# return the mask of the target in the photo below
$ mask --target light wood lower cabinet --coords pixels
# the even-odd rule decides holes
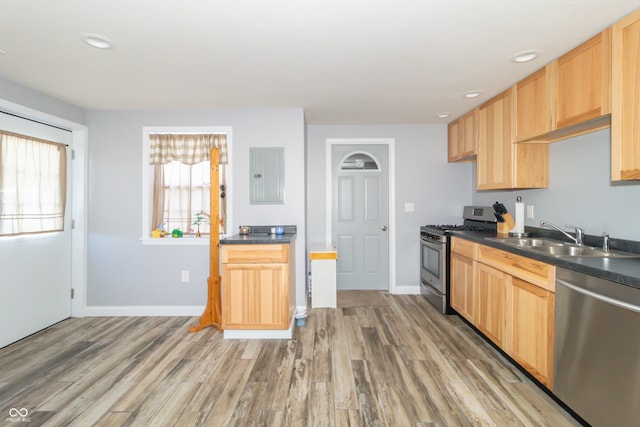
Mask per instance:
[[[450,294],[452,307],[549,389],[553,391],[553,335],[555,307],[555,266],[479,244],[453,237],[452,241]]]
[[[290,245],[286,244],[242,245],[221,245],[222,275],[221,287],[222,317],[222,329],[235,329],[258,330],[287,329],[290,325],[293,307],[291,292],[290,267]]]
[[[458,253],[451,253],[451,260],[450,268],[451,278],[451,283],[455,282],[456,286],[451,286],[450,293],[451,291],[450,303],[453,308],[461,315],[471,322],[474,322],[474,312],[473,308],[474,300],[474,287],[473,264],[473,260]]]
[[[553,382],[553,347],[554,337],[553,318],[555,310],[555,294],[532,284],[519,279],[513,278],[507,292],[507,324],[510,325],[506,338],[505,348],[508,354],[542,383],[551,389]]]
[[[506,290],[511,278],[503,272],[476,261],[475,266],[475,286],[477,290],[476,297],[475,324],[487,337],[500,347],[504,347],[505,317]]]

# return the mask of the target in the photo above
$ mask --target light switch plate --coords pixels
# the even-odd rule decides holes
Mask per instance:
[[[526,208],[526,218],[529,219],[534,219],[534,206],[532,205],[527,205]]]
[[[404,208],[405,212],[415,212],[415,206],[413,202],[407,202],[404,204]]]

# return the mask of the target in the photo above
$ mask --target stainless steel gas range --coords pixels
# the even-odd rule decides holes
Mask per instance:
[[[450,257],[449,244],[450,232],[454,230],[471,231],[495,231],[497,227],[493,208],[486,206],[465,206],[463,210],[463,225],[425,225],[420,228],[420,256],[421,260],[420,273],[420,290],[422,295],[433,305],[444,314],[451,313],[449,298],[449,261]]]

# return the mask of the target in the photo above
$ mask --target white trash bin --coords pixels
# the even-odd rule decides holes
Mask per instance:
[[[312,308],[336,308],[337,304],[336,281],[336,268],[337,252],[335,248],[325,248],[323,249],[313,249],[310,251],[312,292],[311,296],[312,304]]]

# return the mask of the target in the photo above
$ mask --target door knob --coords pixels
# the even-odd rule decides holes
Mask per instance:
[[[387,229],[387,227],[388,226],[385,225],[381,226],[381,230],[384,231],[388,230]]]

